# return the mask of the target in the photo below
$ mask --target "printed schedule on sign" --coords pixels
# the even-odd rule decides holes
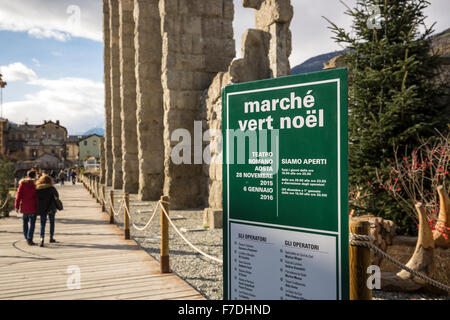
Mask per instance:
[[[336,236],[322,236],[286,230],[281,231],[263,227],[258,227],[231,223],[231,267],[234,272],[231,281],[231,299],[244,300],[250,299],[273,300],[337,299],[335,262],[336,260]]]
[[[226,299],[346,299],[348,295],[348,242],[347,159],[347,73],[344,68],[326,71],[226,86],[222,93],[223,155],[224,259],[224,291]]]

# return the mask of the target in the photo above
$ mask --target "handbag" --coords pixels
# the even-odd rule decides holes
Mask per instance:
[[[55,198],[55,204],[58,211],[59,209],[59,211],[63,210],[63,205],[61,200],[57,198]]]
[[[55,204],[55,206],[58,211],[62,211],[63,209],[63,204],[61,200],[57,197],[56,198],[56,193],[54,196]]]

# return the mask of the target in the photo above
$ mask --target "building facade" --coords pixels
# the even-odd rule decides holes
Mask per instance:
[[[67,134],[67,129],[58,122],[46,121],[42,124],[38,125],[26,123],[18,124],[10,122],[6,119],[2,119],[1,124],[1,135],[2,153],[4,157],[15,162],[15,168],[19,177],[27,170],[34,168],[39,168],[49,170],[56,170],[66,167],[66,162],[67,152],[66,148]]]
[[[98,162],[100,159],[100,146],[102,141],[102,137],[96,134],[93,134],[82,138],[79,142],[79,161],[85,161],[89,158],[91,157],[95,157]]]
[[[40,125],[26,123],[18,124],[10,122],[6,119],[0,118],[0,155],[11,161],[15,162],[15,168],[17,171],[17,176],[22,176],[27,169],[36,168],[47,170],[58,170],[79,165],[89,157],[95,157],[97,161],[100,161],[100,147],[104,138],[98,134],[86,135],[73,135],[69,136],[66,128],[61,125],[59,121],[45,121]]]
[[[77,164],[79,164],[80,156],[79,142],[85,137],[80,135],[78,136],[69,136],[66,142],[66,159],[69,164],[69,165],[73,166]]]
[[[22,161],[27,160],[27,161],[34,160],[45,154],[53,155],[63,161],[66,157],[66,151],[67,129],[60,125],[59,121],[54,122],[50,121],[44,121],[42,125],[24,124],[15,124],[8,121],[6,136],[6,154],[10,159]]]

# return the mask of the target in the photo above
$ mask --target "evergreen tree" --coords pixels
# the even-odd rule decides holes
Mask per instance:
[[[14,176],[14,167],[13,163],[6,160],[2,157],[0,157],[0,206],[2,206],[8,195],[10,186],[13,178]],[[12,208],[11,209],[9,202],[2,210],[2,211],[9,212]]]
[[[405,223],[404,214],[379,186],[372,184],[376,179],[376,170],[382,172],[388,159],[393,159],[394,145],[401,150],[409,149],[418,144],[419,138],[432,136],[435,128],[442,129],[445,125],[446,117],[442,115],[444,107],[440,102],[444,91],[438,84],[436,80],[441,62],[440,57],[432,52],[430,36],[433,32],[433,26],[426,27],[424,9],[430,4],[426,0],[358,0],[355,8],[347,8],[346,14],[353,18],[352,32],[347,32],[330,21],[335,41],[346,47],[345,61],[349,69],[350,84],[349,90],[349,185],[354,189],[362,188],[362,194],[369,192],[374,195],[367,198],[364,209],[371,213],[393,219],[398,223]]]

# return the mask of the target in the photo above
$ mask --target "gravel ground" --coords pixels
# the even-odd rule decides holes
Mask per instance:
[[[389,292],[378,290],[373,290],[372,292],[373,300],[450,300],[450,296],[443,296],[421,293],[415,293],[393,292]]]
[[[170,264],[171,270],[178,275],[208,299],[219,300],[223,299],[222,265],[203,256],[196,252],[183,241],[170,225],[169,230]],[[148,211],[155,207],[156,202],[148,202],[138,201],[133,194],[130,198],[131,213],[131,236],[142,248],[158,261],[160,253],[160,215],[158,211],[148,228],[143,231],[139,231],[133,228],[133,223],[142,229],[154,213]],[[190,242],[203,251],[212,256],[222,259],[222,229],[209,230],[204,229],[200,231],[182,233]],[[170,217],[180,218],[173,221],[178,229],[183,228],[189,229],[202,228],[203,210],[170,210]],[[379,290],[373,290],[373,300],[450,300],[450,296],[439,296],[421,293],[388,292]],[[115,217],[118,226],[123,228],[123,212]],[[119,209],[120,204],[117,200],[122,197],[116,192],[115,210]]]

